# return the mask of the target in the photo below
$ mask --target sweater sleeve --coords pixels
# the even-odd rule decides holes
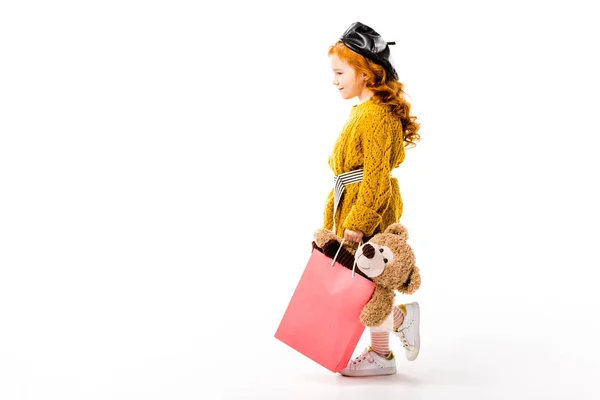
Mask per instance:
[[[357,199],[343,223],[344,228],[361,231],[367,236],[371,236],[382,221],[382,215],[378,212],[386,209],[391,198],[390,175],[391,171],[390,160],[392,151],[392,134],[385,129],[386,125],[381,117],[366,124],[361,138],[364,156],[363,179],[360,183]]]

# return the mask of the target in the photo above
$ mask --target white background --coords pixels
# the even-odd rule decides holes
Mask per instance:
[[[599,77],[597,16],[590,1],[398,1],[274,2],[122,1],[3,1],[0,8],[0,399],[362,399],[368,397],[434,399],[596,399],[600,366],[597,282],[600,196],[598,192]],[[324,201],[333,179],[326,160],[355,100],[343,101],[333,86],[327,51],[352,22],[362,21],[396,44],[391,55],[421,126],[421,141],[394,175],[399,178],[404,204],[403,223],[408,227],[424,282],[417,294],[397,300],[421,302],[423,350],[415,363],[404,361],[399,343],[391,340],[398,357],[398,375],[382,379],[351,380],[333,374],[277,341],[273,336],[310,253],[313,230],[321,226]],[[369,343],[366,333],[359,346]]]

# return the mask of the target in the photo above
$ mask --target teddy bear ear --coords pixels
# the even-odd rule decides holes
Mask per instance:
[[[399,223],[395,223],[388,226],[388,227],[385,231],[385,233],[389,233],[399,235],[401,240],[407,241],[408,239],[408,231],[406,227]]]
[[[314,233],[314,240],[317,246],[322,248],[325,244],[332,240],[336,240],[337,242],[341,242],[341,238],[340,238],[331,231],[328,230],[323,228],[318,228]]]

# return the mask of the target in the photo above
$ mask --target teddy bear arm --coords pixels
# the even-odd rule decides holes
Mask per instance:
[[[419,268],[414,265],[411,271],[407,280],[396,289],[401,293],[406,294],[412,294],[416,292],[420,288],[421,282],[421,278]]]
[[[369,327],[376,327],[381,325],[393,310],[393,304],[395,296],[394,292],[390,290],[376,287],[375,291],[372,296],[370,301],[366,304],[361,313],[360,320],[363,325]]]

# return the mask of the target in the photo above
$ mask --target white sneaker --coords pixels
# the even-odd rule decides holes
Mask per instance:
[[[380,356],[376,353],[372,351],[371,347],[366,348],[362,354],[349,362],[347,367],[339,372],[344,376],[357,377],[368,376],[387,375],[396,374],[396,367],[395,358],[393,352],[386,358]]]
[[[420,348],[420,334],[419,330],[420,318],[420,310],[418,302],[414,302],[406,304],[407,315],[404,316],[404,320],[397,330],[394,330],[394,334],[399,337],[405,349],[406,357],[409,361],[414,361],[418,356]]]

